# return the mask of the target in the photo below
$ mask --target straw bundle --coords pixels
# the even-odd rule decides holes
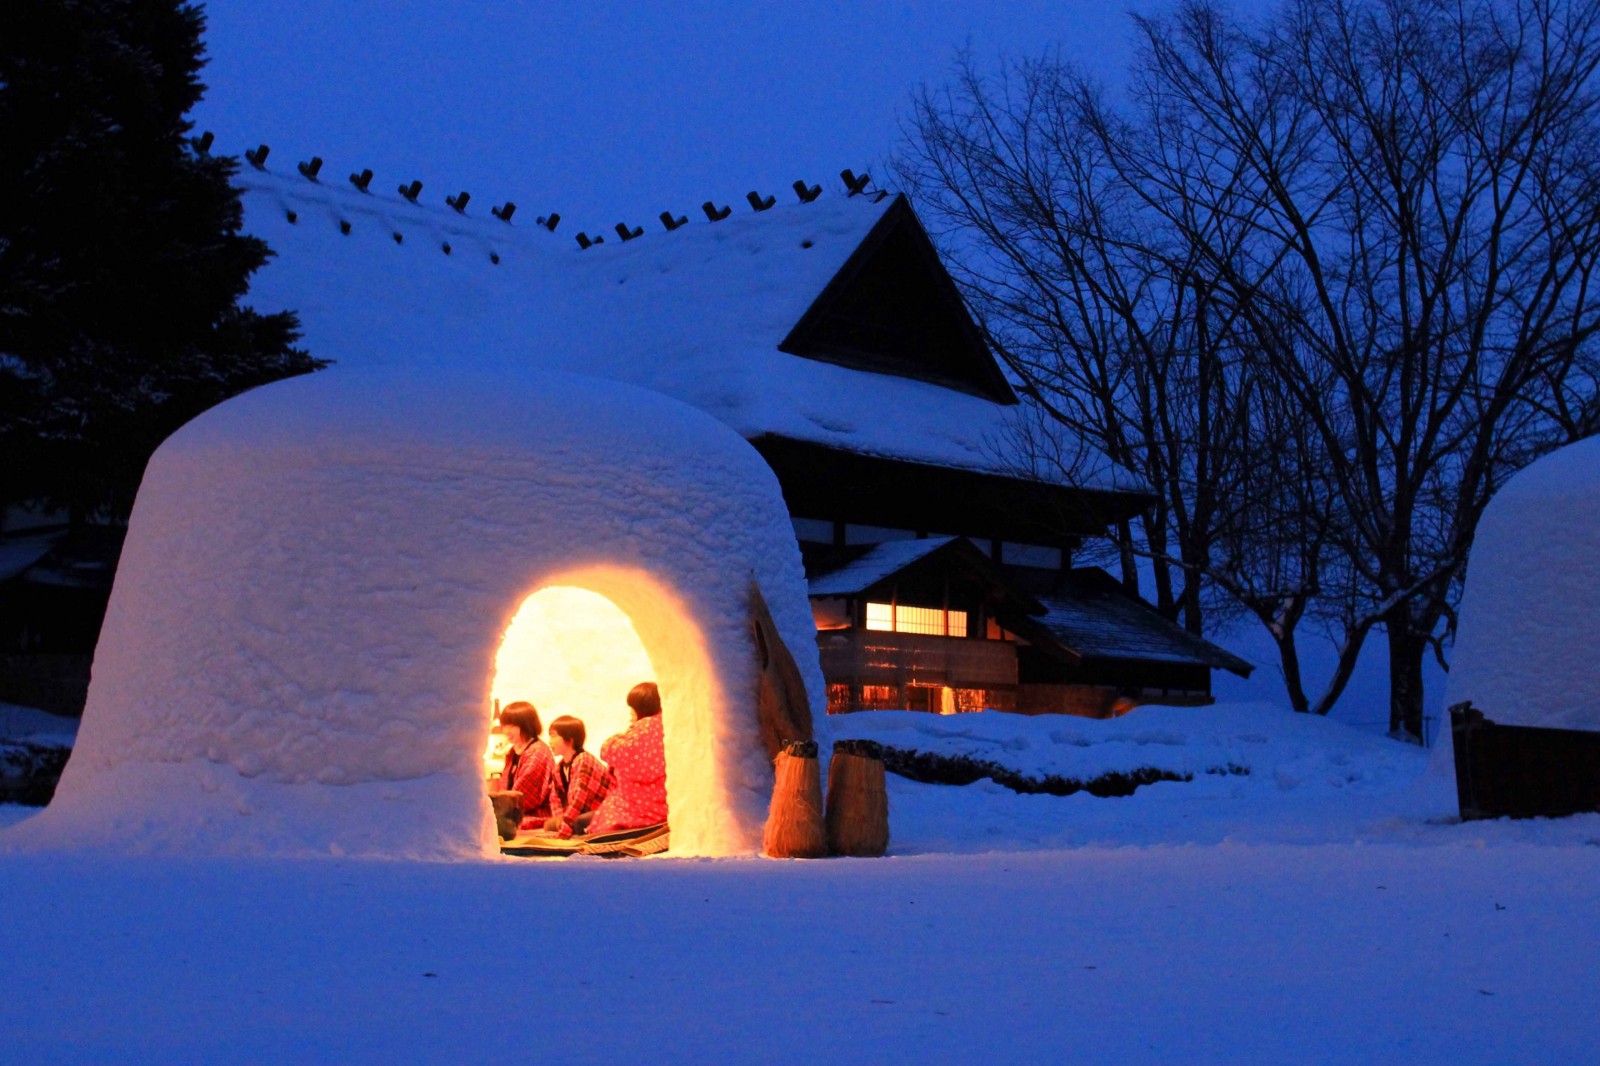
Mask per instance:
[[[821,791],[816,742],[801,741],[788,744],[777,756],[775,785],[763,840],[763,853],[776,858],[811,858],[825,856],[828,850],[823,820]]]
[[[825,822],[829,850],[833,855],[873,857],[885,855],[889,841],[888,805],[882,749],[875,742],[843,740],[835,743],[830,765]]]

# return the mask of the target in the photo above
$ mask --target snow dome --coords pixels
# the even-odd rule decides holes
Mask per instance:
[[[1495,723],[1600,730],[1600,662],[1594,652],[1600,641],[1600,529],[1600,440],[1593,439],[1568,446],[1538,461],[1509,480],[1492,499],[1480,521],[1469,561],[1445,704],[1469,701]],[[1442,770],[1453,757],[1447,722],[1434,758]]]
[[[172,437],[152,458],[138,497],[99,646],[78,745],[51,806],[22,829],[36,843],[162,851],[458,858],[498,853],[482,763],[494,699],[548,697],[547,717],[588,706],[595,721],[622,707],[628,683],[656,679],[662,694],[673,854],[715,855],[758,849],[773,773],[757,727],[758,658],[749,622],[753,581],[799,664],[814,714],[822,691],[802,564],[777,481],[756,452],[733,430],[680,402],[631,386],[565,374],[331,370],[255,390],[207,413]],[[613,691],[586,694],[570,678],[592,660],[623,664]],[[551,663],[542,681],[513,650],[541,651]]]

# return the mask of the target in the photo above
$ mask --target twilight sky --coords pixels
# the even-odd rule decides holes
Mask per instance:
[[[511,198],[529,217],[559,210],[569,232],[651,221],[663,207],[689,213],[708,197],[744,209],[748,189],[787,196],[796,177],[836,187],[840,168],[877,169],[894,143],[913,88],[942,80],[958,47],[968,42],[980,57],[1041,53],[1048,45],[1114,79],[1131,49],[1130,7],[1149,8],[1152,0],[1009,0],[1005,2],[735,2],[546,4],[523,0],[452,4],[414,0],[212,0],[208,5],[208,94],[194,116],[198,128],[216,131],[219,150],[234,154],[263,141],[271,145],[270,169],[292,171],[296,160],[323,155],[327,181],[370,166],[385,192],[416,177],[433,200],[467,189],[477,211]]]

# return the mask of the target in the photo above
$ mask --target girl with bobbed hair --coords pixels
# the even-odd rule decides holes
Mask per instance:
[[[498,718],[498,728],[511,743],[499,784],[500,791],[516,791],[522,795],[522,817],[519,830],[540,829],[550,812],[550,781],[555,769],[554,757],[550,749],[539,737],[541,723],[536,707],[525,701],[518,701],[503,707]]]
[[[601,748],[601,758],[610,766],[615,782],[589,825],[590,834],[666,823],[668,817],[665,781],[664,743],[659,692],[655,682],[641,682],[630,691],[626,699],[635,719],[627,730],[606,740]]]
[[[565,838],[586,832],[613,783],[613,778],[609,769],[584,748],[586,728],[581,719],[563,715],[550,724],[550,743],[561,761],[550,779],[550,815],[542,827]]]

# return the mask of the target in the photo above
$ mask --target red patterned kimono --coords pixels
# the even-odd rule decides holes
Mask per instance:
[[[611,772],[589,752],[580,752],[570,760],[570,768],[563,762],[550,776],[550,804],[553,814],[563,817],[558,831],[561,838],[570,838],[573,834],[576,820],[582,815],[601,807],[614,782]]]
[[[588,828],[591,834],[613,830],[654,825],[668,821],[662,718],[656,715],[635,721],[624,733],[609,738],[601,747],[601,756],[611,767],[616,782]]]
[[[551,812],[549,800],[550,782],[555,773],[554,757],[549,747],[541,740],[535,739],[519,754],[514,748],[508,752],[499,787],[501,791],[517,791],[523,795],[523,810],[522,829],[539,828]]]

